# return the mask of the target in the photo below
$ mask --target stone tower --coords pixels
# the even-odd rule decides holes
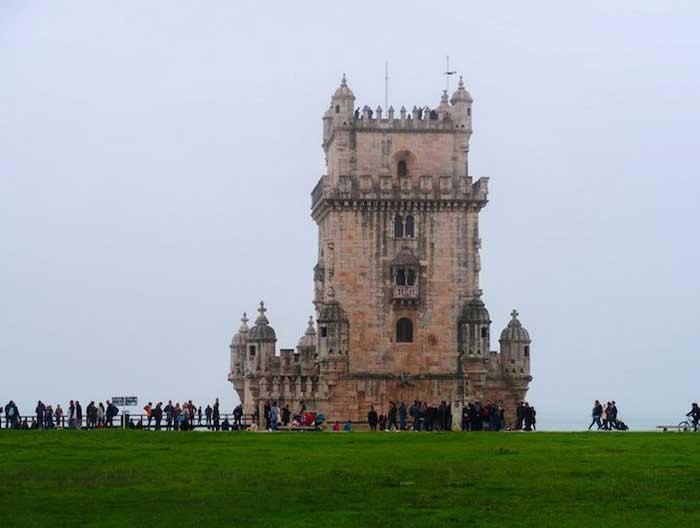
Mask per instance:
[[[480,259],[479,213],[487,203],[488,178],[472,179],[468,167],[473,101],[461,78],[451,99],[445,91],[435,108],[413,106],[412,111],[364,107],[355,109],[355,97],[344,76],[323,117],[323,145],[328,170],[312,191],[312,216],[318,227],[318,256],[314,271],[314,300],[318,329],[309,328],[300,342],[297,355],[304,354],[308,368],[311,339],[316,338],[313,372],[299,368],[286,383],[274,366],[274,334],[263,313],[245,336],[248,358],[231,361],[242,373],[252,360],[257,370],[248,375],[250,383],[230,376],[240,393],[281,400],[305,399],[310,406],[323,410],[330,419],[364,420],[371,405],[385,409],[389,401],[461,402],[470,400],[501,402],[512,420],[516,402],[524,398],[530,381],[530,337],[515,315],[500,338],[501,353],[491,351],[491,320],[479,287]],[[300,393],[270,392],[270,387],[300,387]],[[251,358],[252,346],[256,347],[257,358]],[[235,339],[243,337],[243,327]]]

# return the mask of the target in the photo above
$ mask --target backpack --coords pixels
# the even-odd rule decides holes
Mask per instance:
[[[7,416],[11,418],[14,417],[15,413],[15,411],[14,407],[10,407],[7,412]]]

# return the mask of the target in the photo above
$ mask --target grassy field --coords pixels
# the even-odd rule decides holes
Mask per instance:
[[[164,433],[129,431],[4,431],[0,431],[0,526],[196,526],[436,526],[617,526],[700,525],[700,434],[617,433],[470,433],[466,434],[364,433],[337,434],[329,433]]]

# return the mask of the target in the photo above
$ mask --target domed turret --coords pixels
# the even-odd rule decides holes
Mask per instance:
[[[450,101],[453,106],[459,103],[466,103],[470,104],[474,101],[471,95],[465,88],[462,76],[460,76],[457,89],[452,96]]]
[[[472,107],[473,100],[469,92],[465,88],[461,75],[457,89],[450,100],[452,107],[451,115],[453,120],[458,128],[462,128],[471,133],[472,128],[471,105]]]
[[[490,324],[491,322],[489,313],[484,303],[479,296],[476,296],[465,305],[462,311],[462,320],[468,322],[475,323]]]
[[[242,323],[237,333],[233,337],[231,343],[231,347],[243,345],[244,346],[246,344],[249,328],[247,324],[249,320],[245,311],[241,320]]]
[[[502,332],[500,337],[500,341],[506,341],[522,343],[530,343],[530,337],[528,332],[522,325],[517,316],[520,314],[514,309],[511,313],[512,318],[506,327]]]
[[[248,340],[253,341],[276,341],[276,335],[274,330],[270,325],[265,313],[267,310],[264,305],[264,301],[261,301],[258,311],[259,315],[256,319],[255,324],[250,330],[248,334]]]
[[[530,370],[530,346],[531,340],[528,332],[522,325],[518,318],[518,312],[514,309],[511,313],[511,320],[501,334],[499,342],[500,344],[501,362],[506,371],[512,374],[519,374],[522,376],[529,376]]]
[[[246,353],[246,346],[249,329],[247,324],[248,320],[246,313],[244,313],[239,330],[232,338],[230,348],[230,376],[237,376],[241,375],[245,367]]]
[[[480,290],[463,308],[458,325],[458,333],[459,347],[460,351],[470,355],[481,356],[488,354],[490,351],[490,326],[491,322],[489,313],[480,297]]]
[[[338,126],[343,126],[351,124],[353,120],[353,116],[355,97],[353,93],[347,85],[345,74],[343,74],[341,84],[336,90],[332,97],[330,111],[333,118],[333,125]]]
[[[316,344],[316,338],[317,334],[314,325],[314,321],[313,316],[309,316],[308,327],[304,335],[300,339],[298,343],[298,348],[301,350],[307,348],[315,348]]]

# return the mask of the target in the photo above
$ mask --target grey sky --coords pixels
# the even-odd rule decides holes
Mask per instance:
[[[696,2],[317,2],[4,2],[0,7],[0,400],[15,399],[26,409],[39,397],[52,403],[133,394],[145,400],[190,398],[201,404],[220,395],[228,411],[236,402],[227,380],[228,344],[244,309],[251,313],[263,298],[281,347],[294,347],[310,314],[316,230],[309,214],[309,193],[324,170],[320,120],[344,71],[360,105],[384,105],[384,60],[390,61],[390,101],[395,107],[438,103],[447,53],[475,99],[470,169],[474,176],[491,176],[490,202],[482,215],[482,285],[497,334],[515,306],[532,336],[534,382],[528,398],[537,406],[540,424],[561,427],[586,422],[592,398],[615,399],[632,426],[676,420],[692,400],[700,400],[698,306],[699,217],[700,5]]]

